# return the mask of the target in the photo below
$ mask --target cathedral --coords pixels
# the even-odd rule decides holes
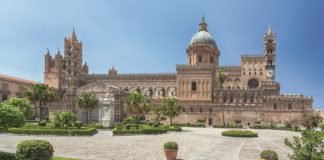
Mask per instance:
[[[219,65],[219,60],[220,52],[215,40],[208,31],[208,26],[203,16],[199,25],[199,29],[193,36],[186,50],[187,58],[187,64],[176,64],[176,73],[166,74],[120,74],[114,67],[108,70],[106,74],[88,74],[89,69],[87,63],[83,63],[82,54],[82,41],[78,40],[74,28],[71,36],[64,39],[64,56],[59,51],[53,58],[48,50],[45,56],[45,62],[44,83],[57,90],[58,96],[57,102],[53,102],[47,105],[50,112],[61,111],[76,111],[82,120],[85,114],[78,108],[74,102],[74,97],[82,92],[89,91],[95,93],[101,103],[98,108],[93,110],[90,117],[94,121],[103,122],[106,126],[110,126],[117,122],[121,121],[125,114],[123,108],[123,100],[127,93],[135,91],[151,97],[151,103],[159,103],[164,97],[176,97],[179,101],[182,108],[181,113],[174,121],[178,123],[195,123],[199,119],[206,119],[206,125],[222,124],[223,116],[226,123],[232,123],[236,120],[241,120],[244,126],[257,121],[300,124],[305,116],[313,111],[313,99],[309,96],[290,94],[280,94],[280,83],[276,81],[276,34],[269,27],[264,36],[264,49],[262,54],[256,55],[242,55],[240,61],[240,65]],[[224,79],[221,83],[217,78],[218,72],[223,72]]]

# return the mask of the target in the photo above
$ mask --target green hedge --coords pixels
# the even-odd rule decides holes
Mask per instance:
[[[254,132],[247,130],[227,130],[229,131],[224,131],[222,132],[222,136],[237,137],[258,137],[258,134]]]
[[[251,128],[256,129],[271,129],[268,125],[256,124],[255,124],[251,126]]]
[[[0,151],[0,160],[16,160],[16,158],[15,153],[4,152]]]
[[[182,128],[178,126],[173,126],[169,127],[163,127],[168,131],[172,131],[181,132],[182,130]]]
[[[143,134],[160,134],[167,133],[167,129],[165,128],[157,127],[153,127],[145,125],[140,125],[140,126],[139,130],[133,129],[128,130],[124,128],[123,129],[117,128],[115,128],[111,131],[113,131],[113,135],[126,135]]]
[[[43,135],[59,135],[78,136],[90,136],[96,133],[98,133],[97,132],[96,128],[77,129],[54,129],[46,128],[42,129],[36,128],[9,128],[8,131],[9,133],[18,134],[24,134]]]
[[[276,152],[271,150],[263,150],[260,155],[260,158],[267,160],[279,160],[278,156]]]
[[[225,125],[214,125],[213,128],[242,128],[244,127],[240,124],[226,124],[228,125],[223,126]]]
[[[196,123],[190,124],[192,123],[182,124],[178,124],[174,123],[176,124],[172,124],[173,126],[188,127],[200,127],[205,128],[205,124],[203,123]]]
[[[20,142],[17,146],[16,153],[16,158],[20,160],[38,160],[36,159],[43,160],[51,160],[53,157],[54,150],[52,144],[49,142],[45,140],[28,140]]]
[[[0,160],[18,160],[16,159],[16,155],[15,153],[5,152],[0,151]],[[78,160],[80,159],[69,158],[57,157],[53,157],[53,159],[51,160]]]

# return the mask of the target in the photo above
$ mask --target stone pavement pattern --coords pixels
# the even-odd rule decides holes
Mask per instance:
[[[171,132],[167,134],[159,135],[116,136],[112,136],[112,131],[99,131],[99,133],[91,137],[75,137],[53,136],[27,136],[7,134],[0,134],[0,151],[6,151],[15,152],[16,146],[19,142],[29,139],[42,139],[50,141],[53,145],[55,150],[55,155],[64,157],[79,158],[86,160],[164,160],[163,144],[168,141],[176,141],[179,145],[178,158],[186,160],[254,160],[258,159],[261,151],[265,149],[270,149],[277,152],[280,160],[288,160],[287,154],[291,152],[284,144],[284,137],[300,136],[300,133],[286,131],[264,130],[254,130],[259,134],[259,138],[234,138],[221,136],[221,132],[225,129],[203,128],[184,128],[185,132]]]

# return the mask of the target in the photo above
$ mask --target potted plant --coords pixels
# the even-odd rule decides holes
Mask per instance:
[[[178,144],[175,142],[168,142],[164,144],[164,148],[165,154],[167,160],[176,160],[178,149]]]

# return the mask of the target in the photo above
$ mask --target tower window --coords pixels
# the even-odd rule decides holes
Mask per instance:
[[[192,82],[191,89],[192,91],[196,91],[197,90],[197,86],[196,82]]]
[[[210,58],[210,63],[214,63],[214,59],[212,55]]]
[[[198,56],[198,60],[201,64],[202,60],[202,56]]]

